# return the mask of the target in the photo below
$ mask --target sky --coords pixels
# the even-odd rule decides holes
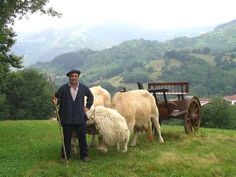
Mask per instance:
[[[210,26],[225,23],[230,21],[236,19],[235,6],[236,8],[236,0],[49,0],[49,5],[64,15],[60,18],[50,17],[46,15],[41,15],[37,14],[33,15],[29,15],[29,19],[17,20],[14,26],[15,32],[38,32],[42,30],[65,28],[80,25],[94,25],[102,23],[113,22],[126,23],[143,27],[148,29],[159,30],[165,30],[179,28],[186,28]]]

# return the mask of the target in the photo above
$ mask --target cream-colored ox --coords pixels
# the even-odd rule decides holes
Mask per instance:
[[[105,107],[110,107],[111,103],[111,97],[109,92],[105,89],[100,86],[93,86],[95,87],[91,87],[90,89],[94,96],[94,102],[93,104],[95,107],[101,105]]]
[[[98,150],[103,152],[107,152],[108,150],[108,146],[112,146],[116,145],[118,151],[120,150],[120,146],[122,147],[121,152],[126,152],[127,151],[127,147],[130,135],[128,127],[125,118],[119,113],[116,110],[102,106],[95,106],[97,107],[92,106],[89,111],[86,112],[88,119],[87,123],[90,124],[95,124],[96,128],[98,131],[99,137],[99,141]]]
[[[106,107],[110,107],[111,103],[111,97],[109,92],[105,89],[100,86],[93,86],[95,87],[91,87],[90,89],[93,94],[94,98],[94,101],[93,106],[96,106],[94,107],[101,105]],[[73,132],[71,143],[71,149],[74,154],[77,154],[77,136],[76,132]],[[90,147],[91,146],[95,146],[96,144],[96,135],[94,134],[92,134],[92,139]],[[85,103],[86,105],[86,101],[85,99]],[[92,128],[94,127],[89,127]]]
[[[111,107],[115,109],[122,115],[123,115],[126,120],[130,133],[134,130],[134,134],[133,139],[130,145],[135,147],[136,143],[138,134],[138,129],[147,126],[151,121],[158,133],[159,137],[159,141],[160,143],[164,143],[164,141],[161,134],[161,130],[159,122],[159,112],[156,105],[153,95],[146,90],[131,90],[133,91],[121,92],[117,92],[114,96],[112,100]]]

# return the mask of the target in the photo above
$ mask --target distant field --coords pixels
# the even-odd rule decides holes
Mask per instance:
[[[149,62],[146,66],[148,67],[152,67],[155,71],[161,71],[162,67],[166,66],[165,65],[165,59],[156,59],[158,60],[153,60]],[[169,68],[175,66],[179,66],[183,63],[182,62],[176,59],[168,59],[170,62],[168,66]]]
[[[155,71],[161,71],[161,69],[164,65],[165,61],[164,59],[156,59],[158,60],[153,60],[149,62],[146,66],[146,67],[150,68],[148,67],[152,67],[154,70]]]
[[[171,58],[170,63],[168,67],[169,68],[170,68],[174,66],[178,66],[177,67],[183,64],[182,62],[176,59],[172,59]]]
[[[211,55],[196,54],[191,54],[197,58],[199,58],[209,63],[210,65],[214,65],[214,67],[216,63],[215,62],[215,58],[214,60],[215,57]]]
[[[162,125],[162,132],[165,142],[163,145],[156,142],[147,142],[145,134],[141,134],[136,148],[129,148],[127,153],[119,153],[113,148],[109,149],[108,153],[104,154],[97,152],[95,148],[90,148],[89,150],[92,161],[88,163],[82,162],[75,157],[68,165],[59,163],[60,139],[58,127],[56,121],[0,121],[0,176],[3,177],[87,177],[165,177],[189,177],[193,176],[204,177],[235,177],[236,173],[236,131],[228,130],[211,129],[201,128],[199,133],[188,136],[184,132],[183,126],[172,126]]]
[[[161,76],[162,72],[162,67],[166,66],[165,65],[165,59],[156,59],[158,60],[153,60],[149,62],[146,66],[147,67],[152,67],[154,71],[153,71],[149,77],[154,81],[158,81],[158,78]],[[179,66],[183,63],[175,59],[169,59],[170,63],[169,61],[168,68],[170,68],[174,66]]]

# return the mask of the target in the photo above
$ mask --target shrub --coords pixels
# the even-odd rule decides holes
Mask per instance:
[[[212,99],[212,102],[204,107],[203,106],[202,115],[202,120],[201,125],[205,127],[220,128],[232,128],[231,123],[231,117],[232,115],[231,106],[230,102],[221,97],[216,97]]]

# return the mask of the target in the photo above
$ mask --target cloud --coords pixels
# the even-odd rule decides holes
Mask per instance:
[[[236,1],[232,0],[219,0],[215,1],[205,0],[177,0],[179,1],[171,0],[98,0],[100,1],[92,0],[50,0],[49,5],[54,7],[58,11],[63,13],[63,17],[59,19],[46,16],[30,15],[30,19],[28,20],[17,21],[15,27],[16,31],[38,31],[50,28],[63,28],[79,24],[88,25],[92,25],[108,21],[116,22],[116,21],[128,23],[154,29],[164,29],[199,26],[208,26],[223,23],[232,20],[236,17],[234,8],[236,4]]]

